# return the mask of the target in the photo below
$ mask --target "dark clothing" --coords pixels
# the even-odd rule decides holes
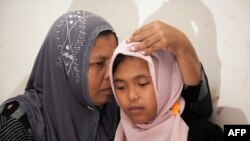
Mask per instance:
[[[202,66],[202,76],[200,84],[196,86],[185,86],[182,92],[182,95],[186,102],[186,108],[187,108],[196,116],[200,118],[207,119],[210,117],[213,111],[211,95],[207,77],[203,68]]]
[[[185,90],[183,90],[182,95],[184,98],[186,102],[185,108],[181,116],[188,126],[189,128],[188,137],[188,141],[223,141],[224,139],[224,134],[222,128],[217,125],[207,120],[211,114],[212,112],[212,105],[211,96],[206,75],[203,72],[202,81],[199,85],[195,86],[190,86]],[[202,83],[204,83],[203,86],[202,85],[201,87]]]
[[[199,118],[191,111],[187,108],[185,108],[184,111],[181,116],[188,126],[189,128],[188,137],[188,141],[222,141],[224,140],[224,136],[223,131],[219,126],[207,120]]]
[[[0,141],[9,141],[13,140],[16,141],[29,141],[33,140],[33,134],[28,120],[27,115],[19,105],[17,102],[14,102],[7,104],[3,107],[2,112],[0,115]]]

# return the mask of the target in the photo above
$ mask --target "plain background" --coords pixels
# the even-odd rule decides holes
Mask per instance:
[[[211,120],[217,123],[223,127],[224,124],[249,124],[250,118],[250,32],[249,28],[250,22],[250,0],[63,0],[0,0],[0,102],[23,92],[34,62],[36,56],[50,27],[57,18],[67,11],[85,9],[102,16],[112,24],[116,31],[120,41],[140,26],[156,19],[164,21],[182,30],[188,36],[196,50],[208,76],[214,107],[214,112]]]

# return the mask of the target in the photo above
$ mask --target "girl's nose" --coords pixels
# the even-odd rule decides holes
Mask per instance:
[[[137,101],[139,98],[139,96],[135,90],[131,89],[129,92],[129,99],[132,101]]]

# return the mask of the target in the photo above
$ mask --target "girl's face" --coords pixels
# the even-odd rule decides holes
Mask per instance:
[[[135,124],[143,124],[147,123],[152,120],[153,120],[156,115],[157,109],[157,105],[155,93],[154,89],[153,84],[147,62],[145,60],[135,57],[125,57],[120,63],[117,67],[114,73],[114,84],[116,96],[119,104],[121,108],[125,113],[132,121]]]
[[[117,45],[116,39],[114,35],[112,34],[108,34],[110,35],[101,36],[97,37],[93,47],[89,62],[88,79],[89,93],[92,101],[95,106],[100,106],[110,101],[112,97],[112,91],[110,83],[108,70],[111,57]]]

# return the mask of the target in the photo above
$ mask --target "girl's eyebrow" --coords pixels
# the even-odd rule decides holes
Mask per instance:
[[[146,79],[150,78],[150,75],[140,74],[133,77],[133,79],[137,80],[142,79]],[[124,82],[124,80],[120,78],[114,78],[114,83]]]
[[[134,79],[145,79],[150,78],[150,75],[141,74],[136,76],[135,75]]]
[[[114,81],[114,83],[124,82],[125,81],[119,78],[115,78]]]

